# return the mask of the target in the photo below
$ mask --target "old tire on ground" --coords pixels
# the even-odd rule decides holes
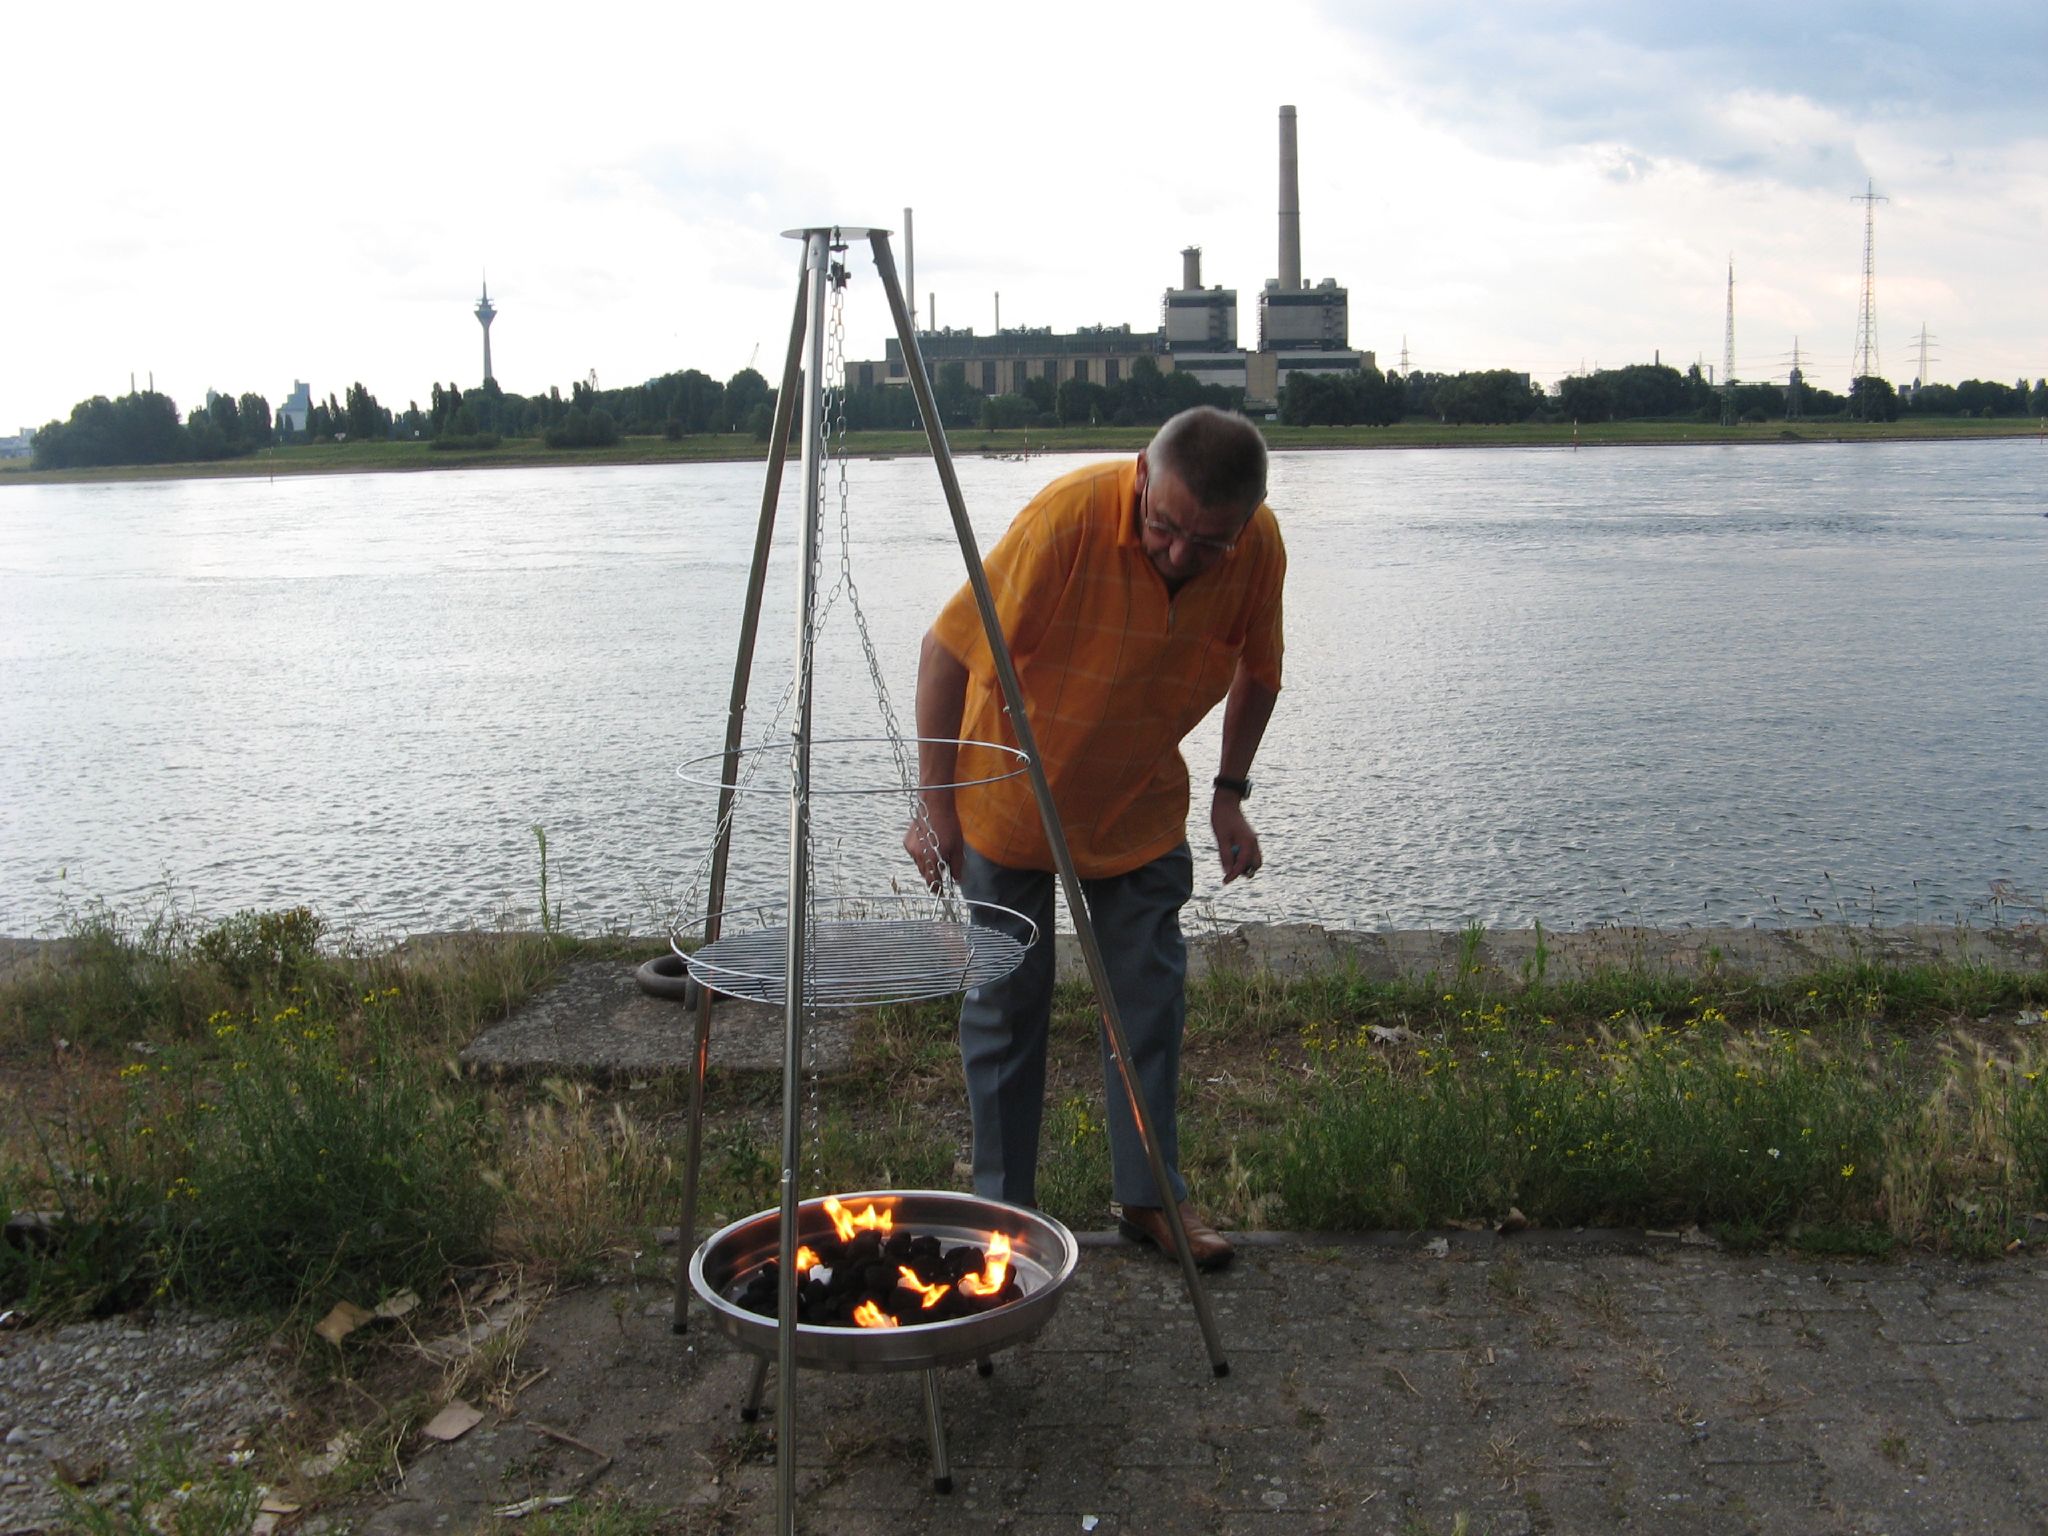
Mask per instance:
[[[698,982],[689,974],[681,957],[672,952],[649,960],[637,968],[634,978],[641,990],[650,996],[680,1003],[692,1008],[697,1006],[701,990]]]

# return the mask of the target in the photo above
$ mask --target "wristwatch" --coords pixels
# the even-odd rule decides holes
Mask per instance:
[[[1218,790],[1225,790],[1233,793],[1241,800],[1248,799],[1252,791],[1252,782],[1249,778],[1239,779],[1218,775],[1213,782],[1213,787]]]

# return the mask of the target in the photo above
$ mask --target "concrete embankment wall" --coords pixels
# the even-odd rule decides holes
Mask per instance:
[[[2030,922],[1994,927],[1918,924],[1875,927],[1828,925],[1776,929],[1611,927],[1574,931],[1499,930],[1483,932],[1474,941],[1456,930],[1346,931],[1305,924],[1250,924],[1222,933],[1191,938],[1191,972],[1229,964],[1287,977],[1352,966],[1370,978],[1384,980],[1456,976],[1468,970],[1511,980],[1540,976],[1551,982],[1569,981],[1608,970],[1690,974],[1710,970],[1776,980],[1845,964],[1906,965],[1938,961],[2006,971],[2048,969],[2048,925]],[[1070,935],[1060,936],[1061,975],[1084,975],[1078,947]]]

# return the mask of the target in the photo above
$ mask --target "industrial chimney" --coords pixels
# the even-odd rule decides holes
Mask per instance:
[[[1183,267],[1183,276],[1182,289],[1190,291],[1199,290],[1201,286],[1200,271],[1201,249],[1198,245],[1182,249]]]
[[[1280,110],[1279,287],[1284,293],[1301,289],[1300,209],[1295,106],[1283,105]]]
[[[903,228],[905,259],[904,284],[906,308],[912,319],[912,327],[915,328],[916,294],[914,275],[914,240],[912,222],[912,208],[906,207],[903,212]]]

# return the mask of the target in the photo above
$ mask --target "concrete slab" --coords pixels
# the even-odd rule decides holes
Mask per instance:
[[[459,1053],[462,1065],[480,1074],[502,1076],[570,1075],[606,1082],[638,1081],[692,1070],[696,1014],[679,1003],[649,997],[634,980],[635,963],[622,960],[586,960],[569,963],[552,985]],[[713,1009],[710,1066],[717,1071],[780,1073],[785,1050],[785,1027],[782,1009],[726,998]],[[806,1069],[829,1077],[849,1070],[853,1059],[850,1014],[821,1014],[806,1032]]]
[[[1971,1351],[1893,1344],[1875,1307],[1830,1315],[1855,1337],[1831,1348],[1827,1401],[1787,1414],[1770,1392],[1732,1391],[1729,1363],[1777,1346],[1783,1262],[1638,1241],[1633,1249],[1511,1238],[1445,1258],[1386,1244],[1347,1244],[1333,1263],[1327,1237],[1247,1242],[1236,1265],[1208,1282],[1220,1316],[1262,1305],[1259,1351],[1244,1352],[1245,1330],[1224,1330],[1233,1374],[1213,1379],[1189,1308],[1125,1329],[1130,1298],[1178,1286],[1177,1272],[1156,1255],[1089,1233],[1073,1285],[1042,1339],[999,1355],[990,1379],[963,1368],[941,1373],[954,1493],[933,1492],[916,1375],[799,1377],[800,1528],[867,1536],[906,1531],[1452,1531],[1606,1530],[1819,1532],[2040,1530],[2040,1426],[2022,1418],[2048,1391],[2038,1375]],[[661,1287],[617,1283],[554,1298],[528,1336],[521,1371],[547,1370],[515,1405],[454,1445],[417,1448],[399,1485],[350,1515],[366,1533],[477,1529],[490,1509],[533,1494],[601,1495],[733,1533],[774,1529],[773,1410],[748,1427],[736,1416],[750,1361],[699,1316],[686,1336],[671,1335]],[[2027,1255],[1996,1267],[2010,1283],[1983,1286],[1982,1271],[1934,1260],[1833,1269],[1839,1287],[1865,1277],[1906,1280],[1944,1310],[1962,1295],[2020,1339],[2032,1334],[2042,1261]],[[1978,1389],[1989,1364],[2002,1375],[1998,1418],[1961,1420],[1942,1406]],[[535,1432],[541,1423],[617,1458],[594,1480],[590,1460]],[[1487,1339],[1591,1333],[1584,1349],[1506,1348]],[[1482,1278],[1513,1252],[1524,1283],[1512,1293]],[[1395,1354],[1381,1330],[1393,1318],[1421,1331]],[[1446,1273],[1451,1293],[1491,1314],[1441,1315]],[[1559,1378],[1558,1355],[1587,1356],[1584,1369]]]

